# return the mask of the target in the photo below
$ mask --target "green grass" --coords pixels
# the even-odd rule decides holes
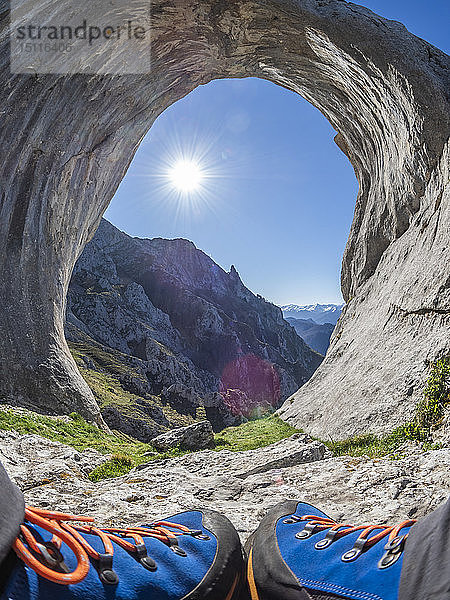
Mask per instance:
[[[424,391],[424,397],[416,407],[414,417],[412,421],[395,429],[388,435],[381,437],[369,434],[354,437],[346,440],[326,443],[330,450],[337,456],[345,455],[358,456],[366,455],[374,459],[391,453],[395,458],[397,450],[408,441],[421,443],[424,450],[439,447],[432,443],[433,432],[441,423],[450,404],[450,358],[446,357],[438,361],[432,366],[430,375]]]
[[[286,438],[300,431],[294,428],[283,421],[277,415],[271,415],[260,419],[247,422],[236,427],[230,427],[215,435],[216,449],[219,450],[225,448],[232,451],[241,451],[254,449],[266,446]]]
[[[72,413],[67,423],[62,419],[55,419],[33,413],[17,414],[13,410],[0,408],[0,429],[16,431],[20,434],[35,434],[48,439],[66,444],[80,451],[91,447],[103,454],[111,454],[112,458],[90,473],[90,480],[95,481],[108,477],[116,477],[126,473],[136,466],[153,460],[169,458],[183,455],[185,452],[178,449],[174,449],[164,453],[156,453],[150,456],[145,453],[156,451],[150,444],[146,444],[133,439],[119,432],[105,433],[92,424],[87,422],[79,415]]]
[[[13,430],[21,434],[35,434],[70,446],[80,451],[89,448],[93,448],[104,454],[125,454],[135,459],[153,448],[149,445],[133,440],[122,434],[109,434],[99,429],[93,424],[87,422],[80,416],[75,413],[70,414],[70,419],[67,423],[62,419],[56,419],[33,413],[18,414],[11,410],[1,408],[0,413],[0,430]]]
[[[97,482],[103,479],[118,477],[127,473],[135,466],[133,459],[129,456],[122,454],[116,454],[109,460],[92,471],[89,475],[89,479],[94,482]]]
[[[182,450],[175,448],[166,452],[156,452],[153,447],[148,446],[149,450],[155,453],[153,456],[145,456],[139,453],[131,457],[125,453],[113,455],[110,459],[89,473],[89,479],[94,482],[104,479],[118,477],[127,473],[136,466],[156,460],[161,460],[179,457],[189,453],[188,451]]]
[[[161,453],[156,452],[152,446],[135,440],[119,432],[106,433],[73,412],[66,423],[65,419],[52,418],[34,413],[17,414],[13,410],[0,408],[0,429],[16,431],[20,434],[35,434],[70,446],[80,451],[91,447],[103,454],[112,454],[110,459],[90,473],[89,478],[93,481],[123,475],[136,466],[151,461],[177,457],[188,453],[177,448]],[[285,423],[274,415],[257,421],[252,421],[236,427],[230,427],[215,436],[217,450],[226,449],[237,451],[252,449],[268,445],[287,437],[298,431]]]
[[[406,432],[410,437],[424,442],[428,442],[431,436],[432,431],[441,424],[446,410],[450,404],[450,357],[439,360],[433,367],[424,392],[424,399],[418,404],[414,421],[408,426]]]
[[[335,456],[367,456],[371,458],[378,458],[395,451],[405,440],[399,440],[399,444],[391,444],[389,440],[389,435],[385,438],[380,438],[371,434],[366,434],[353,437],[345,440],[324,442],[327,447],[332,451]]]

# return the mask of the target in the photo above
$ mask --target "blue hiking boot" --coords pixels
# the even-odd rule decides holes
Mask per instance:
[[[14,544],[12,553],[2,565],[0,600],[233,600],[237,600],[245,583],[245,567],[239,538],[232,524],[221,514],[207,510],[186,512],[152,524],[128,529],[112,528],[97,528],[91,524],[93,519],[28,508],[25,514],[26,519]]]
[[[397,600],[402,564],[402,553],[409,530],[416,521],[407,521],[394,527],[382,525],[364,525],[358,526],[337,523],[313,506],[295,501],[286,501],[274,507],[264,519],[247,544],[248,558],[247,574],[249,589],[252,600],[324,600],[341,598],[357,600]]]

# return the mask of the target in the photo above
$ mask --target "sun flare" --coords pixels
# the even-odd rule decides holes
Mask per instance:
[[[202,169],[199,164],[192,160],[179,160],[169,171],[169,177],[174,187],[177,188],[180,192],[187,193],[194,192],[200,188],[203,177]]]

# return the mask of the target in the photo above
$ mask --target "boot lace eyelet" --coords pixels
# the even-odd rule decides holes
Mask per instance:
[[[347,551],[341,556],[341,560],[346,563],[354,560],[383,540],[388,539],[384,547],[384,554],[378,563],[378,568],[383,569],[395,564],[402,554],[409,532],[401,536],[400,532],[405,528],[411,528],[417,520],[407,520],[395,526],[381,525],[351,525],[337,522],[325,516],[309,515],[303,515],[297,521],[308,521],[302,531],[296,533],[295,538],[301,540],[306,540],[316,533],[328,530],[324,538],[315,543],[314,548],[319,551],[328,548],[333,542],[350,534],[359,533],[352,548]],[[289,517],[282,522],[288,524],[292,522],[293,518]]]
[[[99,554],[97,562],[97,569],[99,576],[100,580],[105,584],[112,585],[117,585],[119,582],[119,578],[117,574],[113,569],[113,555],[105,553],[106,554]]]
[[[187,554],[183,549],[176,545],[172,546],[170,546],[170,549],[177,555],[181,557],[187,557]]]
[[[119,578],[117,574],[114,570],[110,569],[109,569],[104,570],[99,572],[99,577],[102,583],[110,585],[117,585],[119,582]]]
[[[120,578],[113,568],[114,544],[120,547],[135,559],[145,569],[152,572],[157,570],[157,565],[154,559],[148,556],[144,538],[151,538],[162,543],[180,557],[186,557],[187,553],[178,544],[179,537],[194,534],[198,539],[207,540],[211,538],[200,530],[190,530],[187,526],[169,521],[158,521],[147,525],[128,528],[96,528],[92,517],[79,516],[29,507],[25,507],[25,522],[21,525],[19,534],[13,544],[13,549],[20,560],[44,579],[60,585],[76,585],[85,579],[89,572],[91,565],[95,568],[102,583],[108,585],[117,585]],[[61,548],[63,543],[70,549],[77,559],[77,564],[74,570],[70,571],[65,563]],[[82,534],[99,537],[103,546],[103,552],[98,552]],[[39,527],[52,535],[51,541],[43,542]]]
[[[378,568],[383,569],[387,568],[391,566],[397,562],[402,554],[407,536],[408,535],[398,536],[392,540],[388,541],[384,548],[385,551],[382,557],[378,563]]]
[[[327,548],[331,545],[332,541],[329,539],[324,538],[316,543],[315,545],[315,549],[320,550]]]
[[[317,531],[321,530],[320,526],[316,523],[314,522],[310,522],[312,523],[307,523],[302,531],[298,532],[295,537],[298,539],[302,540],[307,539],[317,532]]]
[[[355,560],[361,555],[362,551],[362,550],[354,548],[352,548],[352,549],[346,552],[340,559],[344,562],[351,562]]]
[[[157,565],[155,561],[150,557],[149,556],[145,556],[145,557],[140,558],[139,563],[146,569],[152,572],[156,571],[157,569]]]
[[[204,541],[208,541],[211,539],[209,535],[205,534],[204,534],[202,530],[192,530],[187,534],[196,539]]]

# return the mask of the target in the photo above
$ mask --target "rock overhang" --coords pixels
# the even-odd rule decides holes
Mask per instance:
[[[342,0],[245,0],[215,1],[163,0],[152,2],[152,67],[146,75],[11,75],[6,28],[0,36],[2,73],[5,84],[1,92],[4,112],[2,178],[4,182],[0,210],[1,251],[0,258],[2,314],[0,324],[6,334],[0,346],[3,360],[0,375],[2,396],[19,398],[22,403],[66,411],[75,409],[90,417],[99,418],[95,402],[70,358],[62,331],[65,296],[72,267],[84,244],[92,237],[142,138],[162,111],[199,85],[220,77],[262,77],[300,94],[320,110],[338,132],[336,140],[353,165],[360,186],[351,232],[343,260],[342,286],[345,299],[350,301],[327,357],[316,376],[282,413],[285,417],[300,425],[306,403],[315,408],[325,389],[333,388],[329,403],[340,405],[349,393],[355,398],[355,419],[362,412],[372,389],[376,397],[372,405],[389,405],[379,397],[387,394],[395,406],[395,422],[409,411],[401,383],[411,371],[414,390],[424,378],[423,362],[448,351],[449,324],[445,312],[420,324],[393,315],[390,305],[418,312],[426,301],[432,309],[448,288],[448,250],[444,249],[448,226],[448,193],[445,176],[449,122],[449,59],[444,53],[409,33],[401,24],[384,19],[366,9]],[[307,421],[319,431],[336,433],[331,422],[312,416]],[[362,350],[350,367],[346,361],[352,344]],[[377,364],[381,369],[379,390],[370,376]],[[364,350],[372,343],[376,349],[371,358]],[[60,2],[53,10],[64,11],[65,2]],[[398,342],[389,344],[385,330]],[[2,21],[8,18],[7,10],[1,12]],[[396,368],[403,361],[407,368]]]

